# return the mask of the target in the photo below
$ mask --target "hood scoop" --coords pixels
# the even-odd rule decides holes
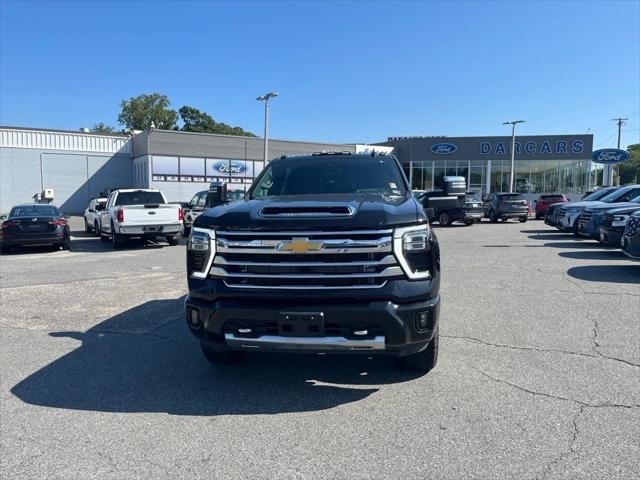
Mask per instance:
[[[350,205],[327,205],[325,206],[272,206],[264,207],[260,212],[260,216],[269,218],[274,217],[340,217],[338,216],[346,217],[354,215],[355,211]]]

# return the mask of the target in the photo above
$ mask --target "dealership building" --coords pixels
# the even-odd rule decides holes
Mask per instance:
[[[227,182],[232,189],[245,190],[263,169],[263,142],[262,138],[183,132],[168,130],[147,130],[131,136],[94,134],[89,132],[7,127],[0,127],[0,212],[6,212],[15,204],[33,201],[33,196],[46,189],[54,189],[54,202],[66,213],[81,213],[90,200],[109,188],[157,188],[163,191],[169,201],[189,201],[195,192],[208,188],[209,181]],[[470,189],[480,193],[509,190],[511,137],[400,137],[373,145],[269,140],[269,158],[322,151],[366,152],[373,149],[391,151],[398,157],[414,189],[427,190],[440,188],[444,175],[458,175],[467,178]],[[592,144],[592,135],[517,136],[515,189],[534,197],[542,193],[563,193],[576,197],[588,189]]]
[[[512,137],[394,137],[379,145],[393,147],[393,152],[400,160],[413,189],[432,190],[442,188],[444,176],[464,176],[470,189],[480,194],[499,191],[509,191],[511,168]],[[593,135],[571,135],[527,136],[515,137],[515,172],[514,191],[528,195],[533,199],[541,194],[558,193],[568,194],[571,198],[578,197],[589,188],[591,166]]]

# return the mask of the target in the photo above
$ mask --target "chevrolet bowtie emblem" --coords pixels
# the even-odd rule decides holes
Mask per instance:
[[[285,251],[289,251],[293,253],[300,254],[307,253],[311,251],[316,251],[321,250],[324,246],[324,244],[320,242],[311,242],[306,238],[299,239],[295,239],[289,242],[284,243],[284,242],[280,245],[279,250]]]

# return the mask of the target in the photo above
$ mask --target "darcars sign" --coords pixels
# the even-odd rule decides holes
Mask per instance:
[[[630,154],[626,151],[618,149],[601,149],[593,152],[592,159],[594,163],[604,164],[608,165],[622,163],[630,158]]]
[[[446,155],[454,153],[457,149],[457,146],[451,143],[439,143],[433,144],[430,148],[431,152],[440,155]]]

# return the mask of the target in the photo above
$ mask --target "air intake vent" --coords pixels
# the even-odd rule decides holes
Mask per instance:
[[[353,214],[353,209],[349,206],[339,206],[305,207],[266,207],[262,209],[261,214],[263,216],[269,217],[273,216],[282,217],[302,217],[325,216],[349,216]]]

